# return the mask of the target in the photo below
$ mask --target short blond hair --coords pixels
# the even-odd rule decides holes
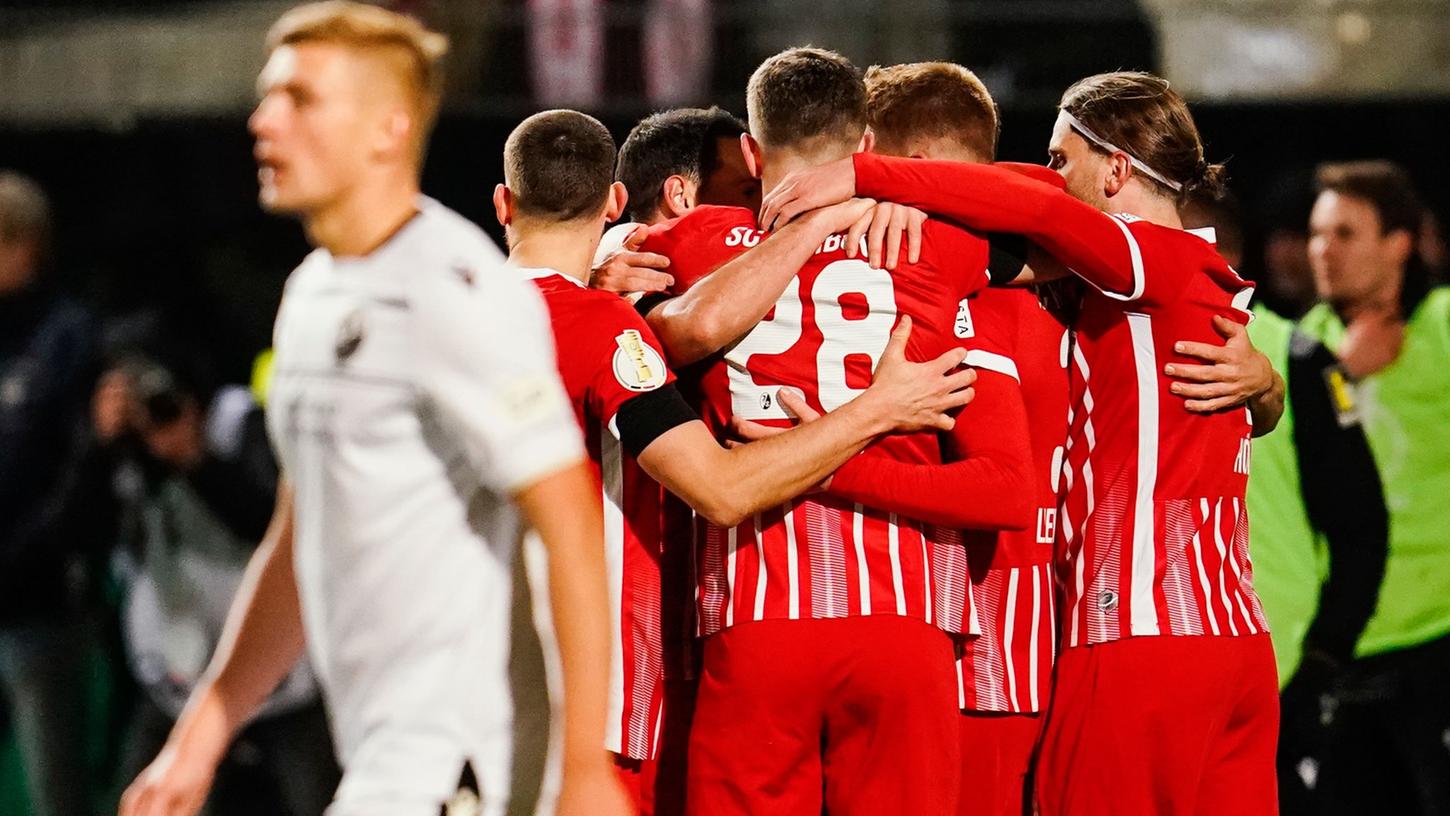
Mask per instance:
[[[903,154],[920,141],[949,138],[976,154],[981,161],[992,161],[995,156],[1000,125],[997,106],[987,89],[975,73],[958,64],[943,62],[924,62],[870,68],[865,76],[870,124],[881,152]]]
[[[446,35],[428,29],[416,19],[375,6],[351,0],[325,0],[295,7],[282,15],[267,33],[266,46],[269,53],[282,46],[311,42],[334,43],[353,48],[383,52],[400,59],[404,83],[414,98],[420,139],[424,139],[436,120],[443,92],[443,58],[449,49]]]

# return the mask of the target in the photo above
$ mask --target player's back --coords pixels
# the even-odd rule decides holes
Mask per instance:
[[[470,759],[481,779],[506,781],[510,697],[507,669],[511,558],[522,530],[508,491],[577,460],[582,450],[551,364],[551,346],[539,297],[502,264],[502,257],[480,230],[435,202],[423,201],[418,215],[380,248],[365,258],[338,259],[319,249],[291,277],[277,321],[269,429],[295,494],[295,565],[309,651],[325,693],[340,754],[352,788],[407,782],[446,796],[456,785],[463,759]]]
[[[994,344],[1003,335],[1022,389],[1031,444],[1035,515],[1033,525],[1023,530],[963,531],[971,569],[972,597],[981,633],[963,643],[960,674],[962,707],[973,711],[1034,712],[1042,710],[1048,700],[1056,637],[1054,613],[1056,587],[1052,568],[1057,532],[1057,486],[1067,433],[1069,384],[1064,363],[1069,352],[1068,331],[1062,317],[1044,306],[1035,290],[1019,287],[994,287],[978,292],[963,305],[959,321],[970,363],[978,345]],[[1069,280],[1048,286],[1072,285]]]
[[[1065,627],[1068,645],[1135,635],[1174,634],[1252,634],[1265,629],[1249,573],[1248,524],[1243,499],[1247,479],[1251,425],[1246,408],[1199,415],[1188,411],[1162,371],[1166,363],[1195,363],[1173,351],[1177,340],[1222,343],[1211,326],[1214,315],[1245,322],[1252,285],[1240,280],[1202,236],[1122,216],[1141,259],[1137,297],[1127,300],[1090,289],[1075,325],[1071,385],[1072,414],[1064,477],[1062,536],[1075,573],[1067,580],[1072,612]]]
[[[914,360],[930,359],[954,346],[953,328],[960,301],[986,284],[987,242],[945,223],[926,223],[920,263],[902,263],[897,270],[874,269],[865,261],[864,244],[855,258],[848,257],[844,234],[830,236],[787,286],[769,314],[751,332],[706,365],[700,377],[705,420],[723,436],[734,418],[784,426],[793,422],[776,397],[781,388],[796,389],[818,412],[837,409],[864,391],[900,317],[911,316],[914,325],[906,356]],[[729,529],[706,527],[700,562],[699,622],[704,635],[746,620],[892,614],[922,618],[954,631],[963,624],[961,607],[938,603],[932,580],[932,553],[943,535],[928,525],[825,495],[809,495]],[[670,255],[677,282],[687,286],[699,277],[693,270],[713,267],[763,240],[751,213],[743,209],[703,207],[662,231],[668,239],[644,246]],[[940,463],[942,449],[935,433],[884,437],[862,454],[921,464]]]
[[[637,760],[654,758],[663,698],[664,645],[662,639],[662,618],[665,614],[689,616],[689,608],[662,608],[661,564],[665,542],[664,490],[642,468],[621,442],[617,413],[631,399],[660,388],[672,380],[652,332],[626,301],[615,294],[588,288],[583,283],[552,269],[524,269],[544,298],[554,334],[560,375],[583,433],[591,464],[603,488],[605,556],[614,636],[608,718],[606,722],[605,748]]]

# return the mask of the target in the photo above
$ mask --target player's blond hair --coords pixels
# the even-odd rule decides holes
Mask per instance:
[[[400,76],[413,104],[420,148],[436,120],[443,93],[443,58],[449,49],[447,36],[429,29],[413,18],[375,6],[351,0],[324,0],[295,7],[282,15],[267,33],[266,44],[268,53],[282,46],[313,42],[333,43],[383,56]]]
[[[905,156],[919,142],[947,138],[976,154],[979,161],[992,161],[995,156],[1000,125],[997,106],[987,89],[975,73],[960,65],[946,62],[922,62],[887,66],[872,66],[865,75],[869,121],[881,152]]]

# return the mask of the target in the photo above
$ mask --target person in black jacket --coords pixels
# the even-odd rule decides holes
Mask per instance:
[[[107,535],[93,526],[105,519],[106,484],[89,431],[88,407],[96,372],[93,326],[86,310],[49,292],[40,273],[46,259],[50,229],[49,205],[38,186],[18,174],[0,172],[0,704],[8,713],[20,747],[36,816],[74,816],[87,813],[82,680],[91,645],[87,623],[90,557]]]

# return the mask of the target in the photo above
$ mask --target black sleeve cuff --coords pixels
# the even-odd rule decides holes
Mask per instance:
[[[638,314],[643,318],[647,318],[650,312],[659,305],[668,300],[672,299],[675,296],[664,292],[646,293],[636,301],[634,306]]]
[[[627,401],[618,410],[615,421],[619,439],[630,455],[636,457],[659,437],[676,427],[698,419],[698,415],[686,402],[673,382],[658,389],[642,394]]]
[[[1027,264],[1029,241],[1025,236],[1011,233],[988,233],[989,253],[987,272],[992,284],[1004,284],[1012,282],[1021,276],[1023,269]]]

